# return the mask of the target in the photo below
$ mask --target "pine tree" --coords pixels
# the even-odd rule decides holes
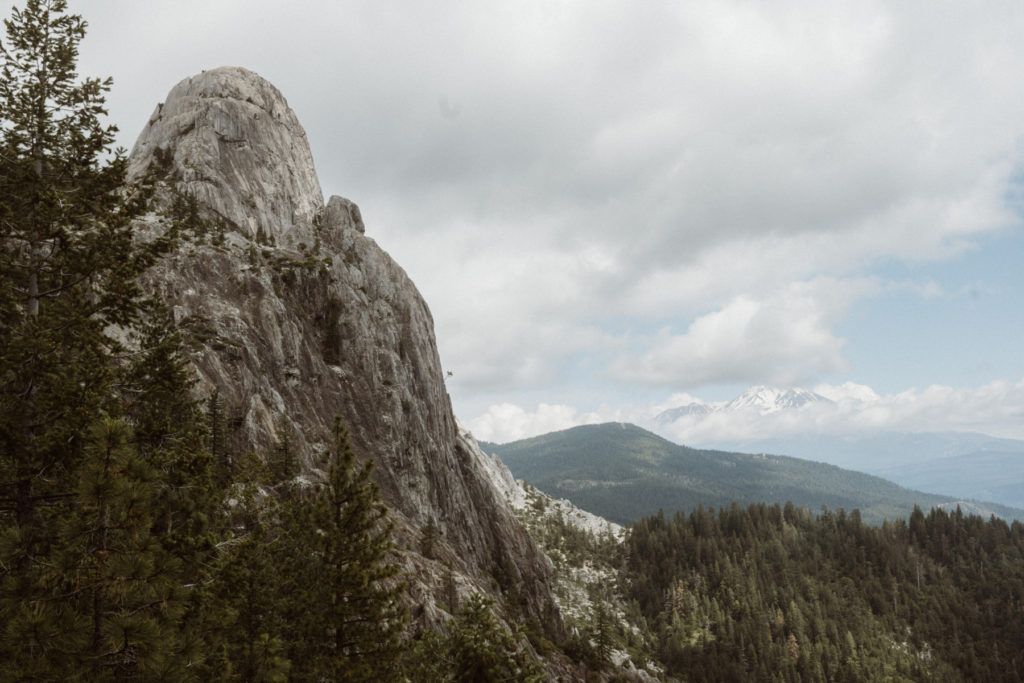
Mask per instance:
[[[132,323],[138,314],[139,290],[135,279],[169,243],[162,239],[142,248],[133,244],[130,224],[147,206],[149,191],[123,187],[127,160],[120,151],[108,157],[116,128],[102,125],[104,96],[111,80],[77,79],[78,45],[85,32],[85,21],[67,13],[65,0],[29,0],[23,10],[15,8],[5,23],[6,39],[0,42],[0,306],[0,573],[0,621],[8,626],[0,635],[0,661],[9,655],[11,644],[28,634],[14,630],[15,616],[25,605],[40,605],[50,587],[37,579],[59,543],[58,525],[74,507],[91,427],[105,414],[118,416],[114,356],[123,348],[107,330]],[[59,623],[35,622],[36,634],[65,631],[67,624],[54,616]]]
[[[429,559],[435,559],[435,546],[438,540],[438,528],[432,516],[431,515],[421,533],[420,544],[420,554]]]
[[[76,61],[86,25],[80,16],[67,14],[65,0],[29,0],[5,22],[0,85],[0,624],[0,677],[105,679],[131,677],[188,680],[203,641],[197,587],[205,583],[214,540],[208,530],[220,496],[211,488],[203,425],[189,393],[192,383],[177,330],[169,317],[141,293],[137,279],[175,240],[175,231],[141,245],[133,242],[132,221],[148,208],[152,188],[125,186],[126,160],[122,150],[111,151],[116,127],[101,123],[110,80],[78,79]]]
[[[109,401],[110,370],[108,359],[120,344],[107,333],[108,326],[130,324],[137,312],[137,277],[167,245],[164,241],[141,248],[132,243],[130,222],[146,208],[150,193],[123,187],[127,160],[121,152],[106,160],[117,128],[100,123],[109,80],[77,79],[76,60],[86,24],[79,16],[65,14],[65,0],[29,0],[24,10],[14,9],[5,24],[7,40],[0,44],[3,60],[0,96],[0,307],[0,442],[4,445],[3,483],[19,524],[28,524],[40,506],[67,492],[63,489],[91,419]]]
[[[55,529],[52,551],[18,576],[22,589],[18,607],[7,610],[7,658],[0,671],[3,680],[26,677],[50,680],[60,677],[98,681],[131,678],[188,680],[181,654],[183,646],[179,625],[186,606],[187,592],[182,586],[182,564],[152,532],[153,486],[158,474],[131,442],[131,429],[122,421],[106,419],[94,425],[85,446],[82,464],[76,474],[79,491]]]
[[[222,545],[214,581],[210,593],[213,638],[222,652],[221,657],[208,665],[207,678],[225,681],[285,681],[291,665],[285,654],[285,602],[291,598],[281,587],[280,566],[288,560],[282,555],[282,531],[278,523],[278,511],[273,499],[265,495],[264,488],[266,476],[264,464],[255,456],[243,459],[241,475],[232,492],[236,537]]]
[[[390,680],[400,649],[399,637],[407,618],[399,597],[404,587],[398,580],[398,567],[390,561],[393,552],[392,527],[376,484],[371,480],[372,460],[358,466],[340,418],[334,425],[334,447],[329,456],[326,481],[308,496],[292,499],[293,514],[284,536],[290,540],[292,564],[286,573],[291,583],[285,589],[292,595],[289,655],[298,677],[316,678],[325,676],[333,680]]]
[[[603,665],[611,661],[611,653],[612,647],[611,630],[612,626],[608,609],[604,596],[594,603],[592,615],[593,635],[597,657]]]
[[[166,305],[157,300],[147,300],[141,305],[143,315],[131,331],[137,342],[138,349],[132,356],[120,379],[124,410],[133,427],[136,441],[141,451],[146,455],[183,446],[192,451],[205,451],[203,422],[199,404],[192,396],[192,390],[196,382],[185,354],[182,335]]]
[[[496,620],[492,610],[493,604],[491,600],[475,593],[460,611],[452,624],[446,656],[452,672],[444,680],[466,682],[515,681],[538,682],[544,680],[538,665],[528,653],[523,642]]]
[[[230,485],[233,479],[233,463],[227,437],[227,420],[224,402],[216,388],[205,403],[205,407],[208,439],[208,449],[213,459],[213,477],[219,486],[226,487]]]
[[[119,377],[123,410],[135,433],[135,442],[140,452],[161,474],[161,483],[154,506],[154,524],[159,527],[163,543],[189,564],[189,573],[195,576],[212,551],[215,530],[214,518],[222,504],[223,490],[216,486],[213,477],[213,458],[205,446],[207,438],[203,415],[198,401],[190,395],[195,381],[188,366],[181,335],[169,313],[160,302],[150,301],[145,304],[145,316],[136,326],[139,349]]]
[[[187,591],[182,585],[183,562],[153,533],[158,471],[137,451],[130,428],[121,421],[106,420],[95,426],[79,479],[79,492],[75,513],[63,527],[57,565],[65,564],[61,573],[69,591],[82,591],[86,601],[83,606],[92,623],[91,643],[78,671],[92,671],[91,679],[136,677],[188,679],[180,653],[184,643],[178,626],[186,608]]]
[[[219,621],[217,628],[225,665],[214,672],[218,680],[267,681],[286,680],[291,664],[285,656],[285,637],[281,601],[286,598],[279,589],[280,579],[273,546],[277,541],[273,531],[260,523],[247,534],[240,537],[228,547],[219,565],[212,599],[219,601],[215,607]]]
[[[284,424],[281,428],[282,435],[274,447],[270,467],[273,484],[290,483],[299,472],[299,466],[289,433],[290,428]]]

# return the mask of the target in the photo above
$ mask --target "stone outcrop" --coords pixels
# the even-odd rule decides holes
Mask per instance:
[[[158,104],[132,150],[129,175],[137,177],[154,161],[175,171],[177,189],[196,198],[206,208],[249,237],[260,236],[292,246],[307,238],[313,220],[323,207],[323,198],[305,133],[283,96],[273,85],[252,72],[235,66],[210,70],[184,80],[172,89],[164,103]]]
[[[377,461],[376,478],[395,517],[412,584],[410,591],[423,603],[413,614],[426,622],[438,621],[444,602],[435,598],[454,583],[460,591],[483,590],[497,597],[513,593],[526,599],[526,611],[548,622],[560,623],[551,596],[548,563],[480,468],[472,438],[459,434],[444,384],[429,309],[406,274],[366,233],[357,205],[334,196],[324,205],[305,134],[279,91],[254,73],[238,68],[218,68],[180,82],[155,111],[130,155],[130,176],[137,179],[148,173],[157,179],[162,203],[172,205],[175,195],[195,197],[204,229],[159,264],[150,283],[163,294],[194,347],[193,359],[202,395],[220,392],[236,447],[265,454],[284,442],[302,459],[308,476],[316,475],[335,414],[343,417],[357,453]],[[419,550],[422,531],[432,521],[439,533],[437,548],[426,556]],[[165,229],[169,220],[153,214],[138,227],[141,236]]]

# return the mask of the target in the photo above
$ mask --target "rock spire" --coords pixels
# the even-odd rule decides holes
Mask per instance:
[[[347,424],[357,454],[376,459],[375,477],[394,516],[418,616],[425,623],[439,622],[449,589],[486,591],[500,599],[505,590],[524,598],[526,612],[548,623],[560,623],[551,593],[548,563],[487,476],[473,438],[459,433],[444,383],[429,309],[405,271],[364,232],[362,214],[353,202],[334,196],[325,207],[304,131],[278,90],[249,70],[233,67],[210,70],[178,83],[148,121],[130,156],[130,174],[136,179],[150,171],[158,180],[158,199],[168,206],[180,195],[191,196],[206,221],[217,226],[215,232],[190,239],[156,267],[150,284],[163,295],[191,344],[200,394],[220,393],[234,449],[267,455],[286,443],[304,464],[306,479],[316,479],[335,414]],[[421,532],[430,525],[438,534],[436,550],[425,556],[420,549]],[[164,229],[167,220],[154,215],[138,228],[141,235]]]
[[[253,237],[261,235],[274,242],[293,245],[309,237],[313,221],[323,205],[323,197],[304,130],[278,89],[256,74],[241,67],[220,67],[180,81],[169,93],[164,103],[158,104],[132,150],[129,178],[136,179],[149,169],[178,178],[178,189],[197,198],[202,204],[244,234]]]

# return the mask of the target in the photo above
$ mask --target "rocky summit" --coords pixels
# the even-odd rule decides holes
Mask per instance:
[[[325,206],[305,133],[280,91],[258,75],[239,67],[209,69],[178,84],[155,110],[130,154],[130,177],[135,180],[149,176],[157,185],[158,202],[194,234],[156,267],[148,283],[163,295],[190,342],[200,396],[218,395],[223,402],[233,445],[264,455],[286,444],[304,464],[304,479],[314,479],[336,414],[345,421],[358,456],[376,460],[375,476],[394,517],[414,600],[413,616],[426,624],[439,622],[443,591],[483,591],[497,598],[513,593],[523,599],[526,612],[548,622],[558,619],[551,592],[548,562],[489,480],[474,440],[458,428],[444,383],[430,311],[408,275],[365,232],[361,214],[355,203],[333,195]],[[154,212],[139,227],[140,240],[168,229],[172,219]],[[439,538],[433,551],[421,552],[422,531],[433,523]]]
[[[323,197],[304,130],[278,89],[255,73],[238,67],[213,69],[179,83],[156,108],[133,148],[129,176],[137,179],[152,163],[155,155],[163,166],[173,166],[176,189],[199,200],[206,209],[215,213],[242,234],[252,237],[262,235],[290,246],[311,237],[310,229],[323,208]]]

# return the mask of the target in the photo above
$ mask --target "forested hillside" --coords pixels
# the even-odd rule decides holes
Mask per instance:
[[[1024,679],[1024,525],[936,510],[926,514],[916,508],[909,518],[875,527],[864,524],[858,512],[835,511],[816,516],[795,506],[759,505],[742,508],[736,505],[717,511],[701,508],[688,515],[656,516],[637,522],[625,544],[629,596],[636,600],[657,645],[659,658],[671,672],[691,680],[809,680],[1018,681]]]
[[[517,478],[524,479],[552,496],[569,499],[579,507],[624,525],[657,512],[660,508],[670,515],[678,510],[688,512],[699,505],[720,508],[735,502],[746,505],[763,502],[784,504],[788,501],[817,511],[823,504],[831,508],[859,509],[866,524],[881,524],[884,519],[907,518],[916,504],[927,510],[936,505],[954,509],[958,502],[955,498],[912,491],[881,478],[809,460],[766,454],[748,454],[696,449],[678,445],[632,424],[609,423],[583,426],[506,444],[481,444],[486,451],[498,454]],[[1024,511],[993,504],[982,504],[986,516],[993,513],[1008,519],[1024,519]]]

